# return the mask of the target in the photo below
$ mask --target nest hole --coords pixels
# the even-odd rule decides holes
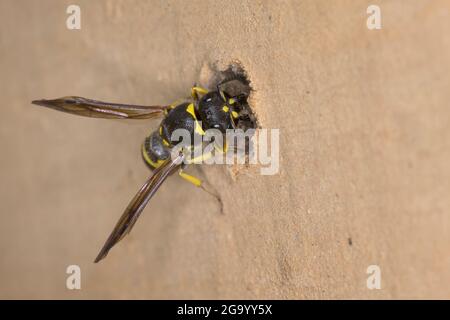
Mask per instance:
[[[239,116],[236,122],[236,128],[241,129],[245,131],[249,129],[256,129],[259,127],[257,119],[255,114],[250,106],[248,101],[252,91],[251,83],[245,71],[241,65],[232,62],[226,69],[221,71],[216,68],[212,68],[212,76],[209,82],[209,86],[211,90],[215,90],[220,89],[230,97],[236,97],[238,100],[238,111]]]

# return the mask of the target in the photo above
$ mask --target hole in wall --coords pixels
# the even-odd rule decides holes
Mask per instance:
[[[259,124],[256,115],[253,111],[248,101],[252,92],[251,82],[245,70],[240,63],[234,62],[229,64],[224,70],[220,70],[216,65],[209,65],[203,68],[201,77],[206,86],[210,90],[217,90],[219,85],[221,90],[225,92],[230,97],[238,97],[239,101],[238,105],[240,110],[238,110],[239,116],[236,124],[236,128],[246,131],[248,129],[255,129],[259,128]]]

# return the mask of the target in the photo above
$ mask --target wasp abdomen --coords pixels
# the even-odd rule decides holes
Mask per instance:
[[[164,145],[161,137],[157,131],[155,131],[145,139],[142,150],[142,154],[145,161],[152,169],[159,167],[162,162],[170,157],[170,151],[168,147]]]

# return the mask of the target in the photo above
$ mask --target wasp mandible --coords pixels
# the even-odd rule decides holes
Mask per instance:
[[[250,86],[238,79],[228,79],[220,82],[213,91],[194,85],[191,89],[191,97],[182,103],[165,106],[148,106],[124,104],[103,102],[76,96],[70,96],[49,100],[38,100],[32,101],[33,104],[76,115],[95,118],[120,119],[147,119],[159,117],[163,117],[159,126],[147,137],[142,145],[142,155],[147,165],[151,168],[153,172],[131,201],[120,218],[95,260],[95,264],[106,257],[111,248],[130,232],[146,205],[167,177],[177,171],[182,178],[197,186],[202,186],[201,180],[184,172],[186,153],[181,152],[174,157],[170,153],[177,143],[172,141],[171,137],[173,132],[178,129],[185,129],[192,135],[204,135],[207,129],[218,129],[223,134],[229,129],[234,129],[242,118],[247,117],[243,106],[247,104],[249,89],[231,95],[226,88],[236,81],[238,85]],[[221,150],[226,153],[226,147]]]

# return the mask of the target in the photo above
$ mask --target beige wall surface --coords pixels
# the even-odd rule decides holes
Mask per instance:
[[[376,1],[381,8],[382,30],[367,30],[367,7],[374,1],[234,1],[0,0],[0,85],[2,114],[0,120],[0,298],[96,298],[274,298],[278,299],[359,298],[450,298],[450,24],[450,3],[445,0]],[[92,261],[130,199],[150,174],[139,156],[142,139],[159,124],[156,120],[134,122],[76,117],[30,105],[32,99],[77,95],[104,100],[142,104],[166,104],[187,95],[192,84],[203,80],[206,66],[216,63],[221,69],[233,61],[239,61],[247,72],[254,90],[250,102],[263,128],[280,128],[280,172],[272,176],[260,176],[258,167],[236,168],[217,165],[191,169],[221,193],[223,215],[215,198],[175,177],[169,178],[149,204],[130,235],[120,242],[99,265]],[[81,9],[81,30],[66,29],[67,5],[77,2]],[[66,289],[66,267],[75,264],[81,267],[81,290]],[[381,290],[369,290],[366,285],[368,265],[379,265],[381,272]]]

